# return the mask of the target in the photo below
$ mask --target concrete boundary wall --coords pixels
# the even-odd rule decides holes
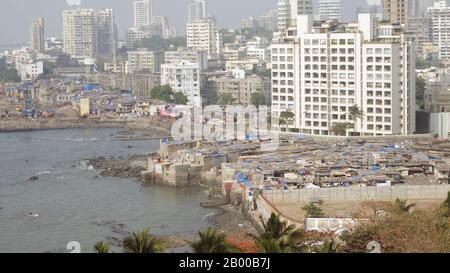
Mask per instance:
[[[317,140],[336,141],[350,140],[355,141],[363,141],[361,140],[370,141],[376,141],[383,140],[396,142],[394,141],[417,140],[423,140],[427,141],[432,139],[432,134],[423,134],[401,135],[395,135],[373,136],[334,136],[316,135],[299,133],[287,132],[280,132],[274,131],[260,130],[259,132],[260,134],[279,133],[279,137],[297,137],[313,139]]]
[[[303,228],[305,223],[299,222],[293,219],[282,214],[267,198],[262,195],[259,195],[256,200],[258,214],[262,217],[264,221],[270,218],[271,214],[274,213],[280,216],[281,221],[286,221],[288,225],[293,225],[297,228]]]
[[[450,190],[450,185],[417,185],[411,186],[402,185],[398,186],[374,187],[351,187],[331,188],[309,189],[299,189],[281,191],[281,190],[263,192],[265,196],[270,202],[285,203],[310,202],[314,199],[320,198],[318,199],[325,201],[393,201],[398,198],[404,200],[444,200]]]
[[[358,220],[347,218],[306,218],[305,221],[305,230],[308,231],[312,231],[327,232],[334,231],[342,229],[346,229],[348,230],[352,229],[357,225],[360,220]]]

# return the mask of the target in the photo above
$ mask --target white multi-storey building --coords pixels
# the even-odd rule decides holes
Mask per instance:
[[[198,63],[192,63],[185,61],[183,61],[177,64],[165,64],[161,66],[161,85],[169,85],[174,92],[182,92],[188,99],[188,104],[193,106],[202,107],[202,100],[200,90],[200,69]]]
[[[220,54],[221,46],[221,38],[219,33],[216,27],[215,21],[211,18],[206,18],[208,19],[198,20],[191,23],[187,23],[186,31],[187,35],[187,47],[192,50],[199,51],[206,51],[208,54],[208,58],[213,59],[219,58]]]
[[[67,10],[63,11],[63,51],[75,58],[83,58],[95,56],[99,54],[108,55],[112,55],[116,47],[116,33],[113,10],[109,9],[96,11],[92,9],[78,9],[74,10]]]
[[[200,20],[205,19],[207,16],[207,5],[205,0],[190,0],[188,4],[188,23],[191,23]]]
[[[129,29],[125,31],[125,46],[129,49],[135,48],[134,47],[135,45],[146,36],[144,31],[137,29],[133,27],[134,28],[129,28]]]
[[[428,13],[430,20],[430,30],[431,38],[433,45],[439,47],[439,52],[440,58],[450,58],[450,6],[447,6],[446,1],[440,1],[435,3],[433,7],[428,8]]]
[[[272,43],[272,116],[278,117],[281,112],[291,111],[295,118],[288,123],[288,131],[317,135],[332,135],[332,128],[338,123],[349,124],[348,135],[403,135],[415,133],[415,63],[413,46],[405,39],[405,34],[397,32],[397,27],[384,27],[381,32],[383,36],[376,36],[374,32],[374,21],[369,14],[360,14],[358,24],[348,24],[345,32],[327,24],[315,27],[310,15],[299,16],[299,22],[295,37],[282,37]],[[349,111],[356,106],[364,113],[364,118],[353,120]]]
[[[28,80],[32,80],[39,76],[39,75],[43,74],[43,61],[30,61],[28,62],[22,62],[16,63],[16,69],[22,81]]]
[[[150,0],[135,0],[134,3],[134,27],[138,29],[149,25],[152,23],[153,17],[153,10],[152,1]]]
[[[278,5],[278,28],[281,33],[286,30],[290,27],[295,27],[297,24],[297,16],[302,15],[313,14],[313,5],[312,0],[279,0]]]
[[[147,71],[155,72],[159,72],[162,64],[164,56],[162,52],[150,51],[146,49],[139,49],[135,51],[128,51],[128,72],[133,73],[146,70]]]
[[[342,21],[342,0],[320,0],[318,3],[318,14],[321,18],[319,19],[330,20]]]
[[[178,50],[167,51],[163,54],[165,54],[164,61],[165,64],[178,64],[182,62],[183,61],[187,61],[191,63],[198,63],[199,65],[200,70],[206,70],[208,66],[208,57],[206,52],[204,51],[193,51],[184,49],[180,49]]]

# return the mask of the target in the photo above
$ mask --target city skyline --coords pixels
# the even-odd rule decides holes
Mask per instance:
[[[25,44],[29,42],[29,30],[33,20],[37,17],[42,16],[46,21],[46,36],[62,38],[62,14],[63,10],[77,8],[67,4],[66,1],[44,0],[40,1],[20,0],[4,0],[3,4],[6,8],[0,10],[0,24],[5,25],[12,25],[12,27],[5,29],[0,37],[0,45],[17,44]],[[248,17],[249,15],[256,16],[261,15],[269,10],[276,9],[278,0],[246,0],[245,2],[236,0],[223,1],[217,0],[208,0],[208,14],[213,15],[217,18],[218,24],[220,28],[229,27],[238,27],[241,19]],[[123,35],[124,31],[133,25],[133,1],[113,0],[92,0],[82,2],[82,7],[98,9],[112,8],[115,12],[120,35]],[[167,16],[169,20],[176,28],[180,35],[184,35],[187,18],[187,8],[188,0],[153,0],[154,15],[160,15]],[[343,16],[344,20],[356,20],[356,11],[354,10],[356,6],[366,6],[366,0],[359,0],[355,1],[343,0]],[[238,3],[242,7],[238,9],[234,8]],[[26,10],[21,7],[27,6]]]

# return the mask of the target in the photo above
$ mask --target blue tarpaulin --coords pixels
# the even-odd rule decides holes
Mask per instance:
[[[236,181],[239,183],[243,184],[247,184],[249,183],[247,175],[244,174],[240,172],[238,172],[235,177]]]

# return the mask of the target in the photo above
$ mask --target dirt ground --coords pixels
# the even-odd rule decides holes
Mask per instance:
[[[365,218],[373,216],[376,211],[380,211],[387,210],[392,203],[388,202],[375,201],[355,202],[350,202],[325,202],[320,205],[319,206],[327,217],[338,218]],[[273,202],[277,209],[284,215],[299,222],[303,222],[306,215],[304,210],[302,208],[308,203],[287,203]],[[412,210],[417,209],[425,209],[433,207],[441,203],[441,201],[433,200],[411,200],[406,204],[415,204]]]

